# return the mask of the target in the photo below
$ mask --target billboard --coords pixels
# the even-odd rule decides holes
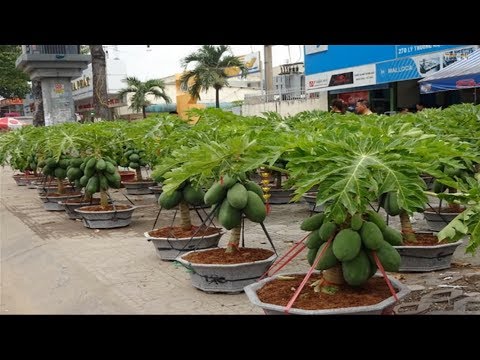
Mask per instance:
[[[245,64],[248,74],[260,72],[261,70],[260,55],[260,51],[248,54],[237,57]],[[229,77],[233,77],[240,76],[241,72],[240,68],[236,67],[229,67],[224,70],[225,74]]]

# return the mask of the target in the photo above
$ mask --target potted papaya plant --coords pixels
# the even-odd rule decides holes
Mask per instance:
[[[87,197],[91,197],[98,192],[100,193],[100,204],[80,207],[74,210],[81,215],[85,227],[97,229],[114,228],[128,226],[131,222],[133,211],[137,208],[131,205],[115,204],[116,203],[109,204],[109,197],[108,190],[111,188],[119,189],[121,181],[116,162],[112,157],[116,148],[116,144],[112,144],[111,140],[115,135],[115,123],[107,122],[100,122],[88,124],[75,124],[78,126],[71,132],[69,137],[78,148],[77,150],[84,161],[77,167],[84,173],[78,180],[81,186],[85,187],[85,192]]]
[[[300,227],[309,232],[305,245],[308,249],[307,259],[311,267],[307,274],[287,273],[268,277],[245,288],[246,293],[252,303],[264,309],[265,313],[318,314],[380,314],[393,307],[396,301],[407,295],[409,290],[395,279],[387,275],[385,271],[397,271],[401,261],[400,255],[393,245],[403,236],[399,231],[388,226],[385,222],[370,206],[381,194],[387,192],[397,192],[399,204],[411,213],[423,205],[426,200],[422,181],[416,167],[417,157],[410,152],[411,147],[421,138],[421,133],[410,127],[399,129],[387,119],[368,117],[352,117],[353,124],[348,118],[344,120],[347,126],[325,125],[325,129],[311,128],[307,131],[294,132],[289,142],[291,149],[285,151],[290,180],[296,188],[294,200],[299,198],[313,187],[318,185],[317,204],[324,206],[324,213],[317,214],[305,220]]]
[[[262,199],[263,193],[260,187],[248,179],[245,174],[262,166],[266,163],[273,164],[282,152],[265,137],[260,141],[256,139],[258,133],[262,132],[261,126],[269,126],[258,124],[258,119],[252,119],[216,111],[212,113],[207,111],[205,117],[200,111],[200,119],[194,129],[196,140],[189,146],[185,146],[173,151],[167,162],[171,162],[170,170],[164,173],[164,183],[162,196],[171,196],[186,180],[208,188],[204,197],[205,204],[212,206],[211,216],[215,216],[223,227],[231,232],[226,248],[191,251],[177,257],[177,261],[189,269],[193,286],[205,292],[237,293],[243,291],[243,287],[259,278],[276,258],[275,251],[253,247],[240,246],[240,241],[246,225],[251,221],[259,223],[266,230],[263,224],[266,214],[266,207]],[[243,126],[250,121],[257,122],[257,126],[250,129]],[[221,127],[223,116],[233,120]]]

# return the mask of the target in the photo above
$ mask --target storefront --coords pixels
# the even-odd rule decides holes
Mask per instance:
[[[75,107],[75,111],[79,116],[80,120],[90,119],[94,116],[93,95],[93,79],[92,68],[91,63],[83,72],[81,77],[72,80],[72,91]],[[107,68],[107,84],[108,106],[112,110],[112,114],[115,118],[115,108],[126,106],[117,96],[118,91],[126,85],[121,81],[126,78],[126,69],[124,63],[117,58],[115,59],[107,59],[106,70]]]
[[[7,116],[22,116],[24,115],[23,106],[23,100],[18,98],[14,98],[10,99],[4,99],[0,100],[0,117]]]
[[[414,107],[415,103],[421,101],[430,107],[441,106],[437,96],[421,95],[417,81],[423,77],[434,73],[465,57],[476,49],[477,45],[310,45],[305,47],[306,93],[308,97],[316,97],[317,92],[328,91],[328,102],[335,98],[342,98],[350,108],[360,98],[369,100],[373,111],[380,114],[389,113],[395,111],[401,107]],[[324,108],[329,108],[327,103]]]

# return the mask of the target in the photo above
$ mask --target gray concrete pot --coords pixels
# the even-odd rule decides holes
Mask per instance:
[[[156,186],[150,186],[149,188],[153,194],[154,194],[157,201],[158,201],[160,195],[163,191],[161,184]]]
[[[324,206],[323,204],[319,206],[316,205],[316,200],[317,192],[308,192],[302,196],[308,206],[310,211],[312,212],[316,212],[318,213],[324,211]]]
[[[378,315],[390,313],[397,302],[392,295],[390,297],[377,304],[366,306],[317,310],[308,310],[292,308],[290,309],[288,314],[297,315]],[[260,281],[247,286],[244,289],[247,296],[251,303],[262,308],[266,315],[286,315],[286,307],[282,306],[265,303],[260,300],[257,295],[257,290],[261,289],[266,284],[279,276],[281,274],[266,278]],[[387,276],[396,290],[399,290],[396,295],[399,300],[403,298],[410,293],[410,289],[405,285],[402,284],[393,277]],[[305,275],[305,273],[295,273],[287,275],[293,275],[300,274]],[[382,276],[377,274],[376,277],[380,277]]]
[[[424,210],[423,214],[428,226],[428,229],[435,232],[439,232],[450,222],[457,216],[461,213],[444,213],[442,212],[438,213],[432,210]]]
[[[83,195],[79,193],[77,194],[66,194],[58,196],[52,196],[52,194],[47,194],[43,196],[40,196],[40,198],[44,204],[44,206],[45,210],[50,211],[62,211],[66,208],[62,205],[58,203],[61,202],[74,198],[78,198],[82,196]]]
[[[290,189],[291,190],[287,190],[271,188],[269,192],[271,195],[269,202],[271,204],[285,204],[289,203],[294,194],[294,190]]]
[[[182,258],[194,251],[192,251],[176,258],[177,261],[190,270],[191,281],[193,286],[205,292],[220,293],[238,293],[243,291],[244,287],[255,282],[259,278],[260,278],[271,265],[277,257],[275,254],[264,260],[247,263],[235,264],[204,264],[192,263]],[[210,251],[208,249],[199,251]]]
[[[41,196],[45,196],[45,195],[58,192],[58,186],[56,185],[47,185],[43,184],[41,185],[37,185],[37,190],[39,195]],[[64,188],[65,193],[70,193],[79,192],[70,185],[65,185]]]
[[[60,201],[59,204],[62,205],[66,213],[69,218],[74,220],[77,219],[82,219],[82,215],[74,210],[81,208],[79,207],[98,205],[100,204],[100,200],[99,198],[95,198],[91,201],[93,202],[87,201],[80,202],[74,203],[69,203],[66,201]],[[111,204],[111,200],[109,198],[109,204]]]
[[[193,250],[216,248],[222,236],[225,232],[222,230],[218,233],[202,237],[176,238],[166,238],[152,237],[146,231],[144,234],[148,241],[151,241],[155,248],[157,256],[162,260],[171,261],[184,254]]]
[[[399,253],[401,257],[401,263],[399,271],[412,272],[426,272],[450,268],[451,264],[452,256],[456,249],[461,243],[462,243],[462,239],[457,242],[432,246],[393,246]]]
[[[122,182],[126,189],[127,194],[132,195],[139,195],[152,194],[152,190],[149,188],[156,184],[156,182],[149,180],[145,180],[147,181],[139,181],[141,182],[134,181],[130,182],[126,181]]]
[[[87,211],[83,210],[84,207],[79,208],[74,210],[81,215],[84,226],[88,228],[99,229],[113,228],[124,227],[130,225],[133,212],[137,207],[128,205],[129,207],[128,209],[124,209],[105,211]]]

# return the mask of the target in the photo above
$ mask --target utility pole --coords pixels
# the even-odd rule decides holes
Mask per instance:
[[[272,45],[264,45],[265,67],[265,80],[267,99],[268,99],[272,96],[273,98],[273,78],[272,57]]]

